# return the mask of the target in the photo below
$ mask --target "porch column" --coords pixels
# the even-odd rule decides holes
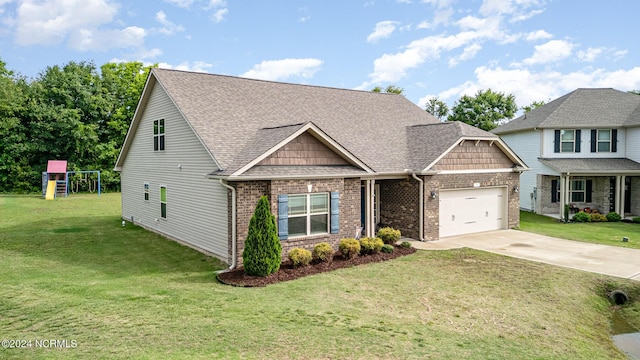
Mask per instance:
[[[375,179],[370,180],[370,187],[369,191],[370,195],[369,200],[369,213],[370,215],[368,221],[370,232],[368,236],[374,238],[375,236],[375,226],[376,226],[374,213],[375,215],[375,203],[376,205],[375,196]]]
[[[570,185],[569,176],[562,174],[560,176],[560,200],[559,198],[560,205],[560,209],[559,213],[560,215],[560,219],[565,220],[564,217],[564,211],[565,205],[569,203],[569,187]]]
[[[624,176],[620,176],[620,188],[619,186],[620,192],[619,211],[616,212],[621,215],[623,219],[624,218],[624,214],[626,193],[626,176],[622,175]]]
[[[615,206],[614,211],[618,213],[620,213],[621,197],[622,190],[621,181],[621,176],[617,175],[615,179]],[[624,209],[624,207],[621,208]]]

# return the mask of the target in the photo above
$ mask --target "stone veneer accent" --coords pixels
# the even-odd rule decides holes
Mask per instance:
[[[283,249],[283,260],[286,259],[288,250],[295,247],[301,247],[312,251],[315,244],[322,242],[329,242],[336,250],[340,239],[354,236],[356,228],[360,225],[360,178],[351,179],[331,179],[297,180],[247,181],[228,183],[236,188],[237,198],[237,263],[239,267],[242,263],[242,254],[248,230],[249,223],[259,199],[263,195],[268,196],[271,206],[271,210],[277,220],[277,198],[279,194],[303,194],[308,193],[308,184],[312,185],[312,192],[329,192],[338,191],[340,195],[340,232],[336,234],[327,234],[283,240],[281,244]],[[229,263],[232,257],[232,241],[230,228],[229,239]],[[229,210],[229,221],[231,224],[231,204]]]

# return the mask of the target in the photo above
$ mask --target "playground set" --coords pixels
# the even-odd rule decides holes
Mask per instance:
[[[86,171],[67,171],[67,160],[49,160],[47,166],[47,171],[42,173],[42,193],[46,200],[52,200],[59,196],[68,197],[70,189],[74,193],[85,189],[91,192],[97,191],[99,197],[101,193],[100,172],[96,170]]]

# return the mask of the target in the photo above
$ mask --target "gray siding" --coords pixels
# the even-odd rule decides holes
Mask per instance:
[[[121,177],[122,185],[122,214],[124,218],[149,229],[163,234],[197,248],[213,254],[228,262],[228,209],[227,190],[214,180],[208,179],[204,175],[218,169],[214,161],[198,139],[186,121],[159,84],[155,85],[126,157],[122,165]],[[153,122],[163,118],[165,122],[165,140],[166,146],[164,151],[153,151]],[[161,219],[160,186],[167,186],[167,219]],[[149,201],[144,200],[144,183],[149,183]]]
[[[540,154],[540,133],[535,131],[522,132],[507,134],[501,136],[502,140],[511,148],[530,169],[522,173],[520,177],[520,208],[532,211],[534,211],[535,202],[532,202],[531,194],[533,193],[536,186],[536,175],[540,170],[541,164],[537,161]]]

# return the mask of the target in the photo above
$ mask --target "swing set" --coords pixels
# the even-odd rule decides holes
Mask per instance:
[[[82,191],[87,191],[91,193],[97,192],[99,197],[101,193],[101,180],[100,171],[96,170],[86,171],[66,171],[67,160],[49,160],[46,172],[42,172],[42,192],[46,200],[52,200],[58,196],[68,197],[70,190],[73,194]]]

